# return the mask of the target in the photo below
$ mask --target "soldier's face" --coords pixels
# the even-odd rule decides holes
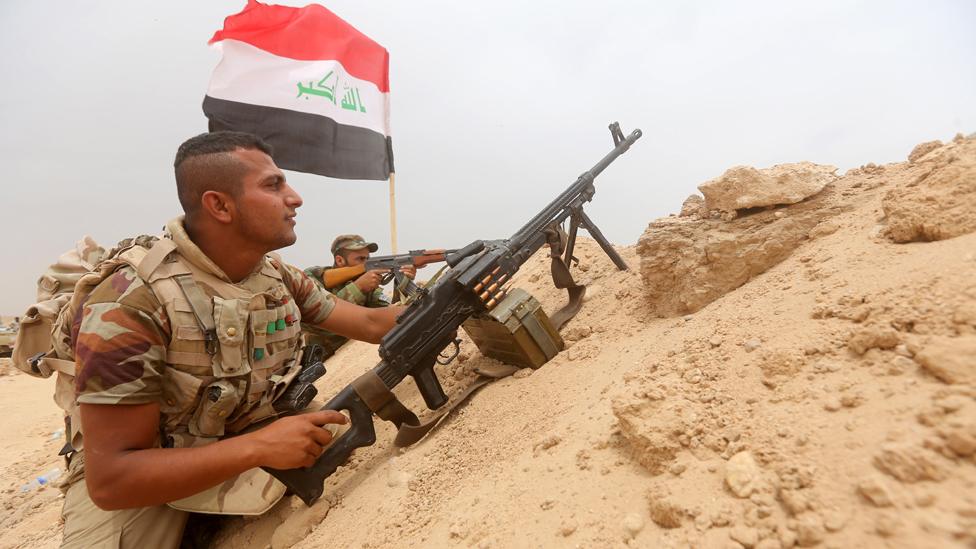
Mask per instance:
[[[296,242],[295,225],[296,209],[302,205],[302,200],[298,193],[287,184],[284,175],[269,156],[259,150],[238,150],[233,152],[248,168],[242,179],[242,191],[235,201],[238,214],[237,225],[242,234],[248,241],[269,251],[288,246]]]
[[[347,266],[356,266],[361,265],[365,263],[369,256],[369,252],[366,248],[361,250],[355,250],[347,252],[346,259],[347,257]]]
[[[361,250],[343,250],[334,256],[334,263],[336,267],[349,267],[364,264],[369,257],[369,252],[366,248]]]

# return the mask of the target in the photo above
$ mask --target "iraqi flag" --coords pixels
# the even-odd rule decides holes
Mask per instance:
[[[389,55],[387,50],[320,5],[313,4],[300,8],[265,4],[250,0],[242,11],[225,19],[223,29],[216,32],[209,42],[222,50],[222,59],[214,71],[203,104],[210,131],[229,130],[248,132],[260,136],[274,147],[274,160],[281,168],[345,179],[385,180],[393,170],[389,120]]]

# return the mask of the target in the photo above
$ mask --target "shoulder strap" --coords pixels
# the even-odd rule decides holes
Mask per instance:
[[[144,281],[148,281],[153,272],[158,268],[169,254],[176,250],[176,243],[171,239],[165,237],[154,242],[152,246],[143,258],[139,260],[136,268],[138,276]]]

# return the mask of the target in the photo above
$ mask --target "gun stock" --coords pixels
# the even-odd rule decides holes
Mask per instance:
[[[366,272],[366,265],[359,265],[355,266],[332,268],[324,271],[322,275],[324,284],[327,289],[332,289],[345,283],[350,280],[357,278]]]

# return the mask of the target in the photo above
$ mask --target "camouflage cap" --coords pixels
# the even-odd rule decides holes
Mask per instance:
[[[376,252],[378,248],[377,244],[372,242],[367,242],[362,236],[354,234],[346,234],[336,237],[331,246],[331,251],[333,255],[337,254],[339,250],[345,249],[352,250],[358,250],[366,248],[372,253]]]

